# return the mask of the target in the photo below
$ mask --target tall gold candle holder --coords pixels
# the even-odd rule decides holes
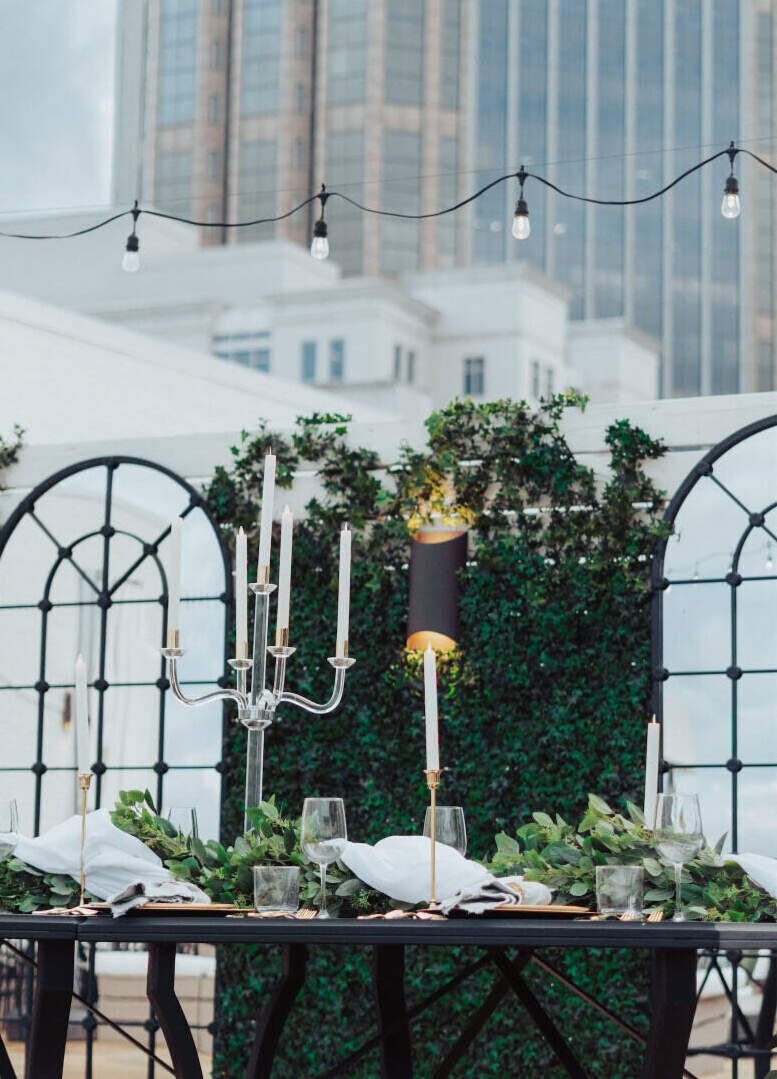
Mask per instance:
[[[78,786],[81,793],[81,804],[80,808],[81,816],[80,870],[80,901],[79,905],[83,905],[85,900],[85,856],[87,801],[87,796],[91,785],[92,777],[92,772],[78,774]]]
[[[431,811],[430,834],[431,845],[430,868],[430,908],[438,905],[436,899],[436,836],[437,832],[436,821],[436,797],[441,775],[441,769],[434,770],[425,770],[426,781],[430,792],[430,807]]]

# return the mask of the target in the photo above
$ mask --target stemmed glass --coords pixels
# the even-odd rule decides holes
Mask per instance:
[[[198,839],[198,826],[196,808],[187,806],[172,806],[163,808],[162,814],[176,829],[179,836],[186,838]]]
[[[462,806],[436,806],[436,841],[454,848],[462,855],[466,853],[467,839],[464,812]],[[425,816],[423,834],[427,837],[431,837],[431,807],[427,807]]]
[[[673,793],[669,794],[659,794],[656,809],[654,836],[655,848],[662,858],[673,865],[675,877],[675,906],[674,921],[684,921],[681,892],[681,876],[683,864],[693,859],[703,846],[702,822],[698,796],[694,794]]]
[[[326,867],[340,858],[344,852],[347,839],[346,822],[344,804],[342,798],[305,798],[301,822],[301,843],[304,852],[310,860],[319,866],[321,885],[321,899],[318,918],[330,918],[326,906]]]
[[[19,829],[18,812],[18,807],[15,799],[0,800],[0,834],[11,833],[18,833]],[[0,860],[4,859],[10,855],[14,848],[12,844],[4,841],[0,841]]]

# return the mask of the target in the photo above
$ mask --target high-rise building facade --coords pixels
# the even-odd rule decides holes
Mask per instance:
[[[285,213],[325,182],[369,206],[415,213],[450,205],[496,176],[525,164],[568,191],[606,198],[641,198],[732,139],[769,158],[777,131],[774,114],[775,0],[149,0],[146,11],[141,194],[164,209],[205,220],[243,220]],[[509,232],[517,187],[508,181],[454,215],[417,222],[375,217],[333,200],[327,208],[332,251],[347,273],[383,274],[526,258],[570,290],[574,318],[622,317],[662,341],[663,391],[670,396],[770,389],[775,380],[775,185],[772,176],[740,155],[736,168],[742,186],[743,214],[736,223],[719,214],[727,159],[689,178],[661,199],[626,209],[574,203],[530,180],[526,184],[532,227],[530,239],[518,243]],[[317,203],[309,211],[252,231],[208,230],[209,243],[277,235],[307,243]]]

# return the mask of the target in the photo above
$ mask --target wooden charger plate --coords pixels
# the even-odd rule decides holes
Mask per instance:
[[[180,904],[152,902],[132,909],[127,913],[131,914],[176,915],[201,915],[224,916],[239,913],[245,913],[252,908],[242,908],[228,903],[178,903]],[[110,904],[103,902],[90,903],[91,908],[101,913],[110,912]]]
[[[503,904],[484,913],[488,915],[515,915],[519,916],[572,918],[579,917],[593,916],[595,912],[581,906],[556,904],[540,905],[521,904],[517,905],[511,904]]]

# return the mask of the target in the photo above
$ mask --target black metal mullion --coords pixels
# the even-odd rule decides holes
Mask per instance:
[[[72,556],[72,552],[70,548],[63,547],[51,532],[36,515],[34,511],[30,511],[29,515],[41,529],[44,533],[57,548],[60,555],[61,559],[66,559],[89,586],[98,594],[99,590],[92,580]],[[80,539],[79,542],[91,537],[95,533],[90,533]]]
[[[105,510],[103,532],[102,590],[98,601],[101,609],[99,653],[99,677],[96,686],[98,690],[97,742],[96,753],[96,780],[95,807],[100,809],[102,788],[102,776],[104,768],[103,753],[106,682],[107,622],[109,606],[111,602],[108,590],[110,566],[110,550],[113,480],[115,468],[119,466],[113,461],[107,461],[106,467]]]

